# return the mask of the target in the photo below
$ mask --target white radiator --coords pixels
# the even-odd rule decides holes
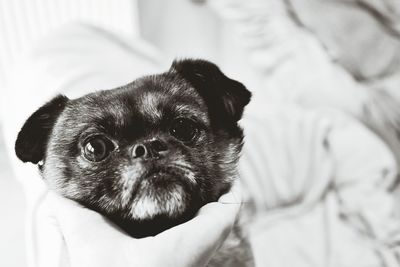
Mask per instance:
[[[69,22],[86,22],[113,32],[120,33],[133,37],[137,37],[139,33],[138,13],[136,0],[10,0],[0,0],[0,88],[4,85],[7,79],[8,70],[11,68],[17,56],[22,53],[28,48],[37,40],[54,29]]]

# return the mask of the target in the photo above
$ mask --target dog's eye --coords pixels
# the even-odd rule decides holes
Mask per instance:
[[[188,142],[193,140],[196,136],[198,134],[199,130],[195,122],[189,119],[181,118],[175,119],[172,123],[170,130],[171,135],[175,137],[177,139],[184,142]]]
[[[97,136],[90,139],[85,143],[84,148],[84,157],[90,161],[97,162],[102,160],[106,158],[114,148],[113,144],[110,140],[105,137],[101,136]]]

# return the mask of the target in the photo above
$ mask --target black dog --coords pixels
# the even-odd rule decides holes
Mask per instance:
[[[201,60],[175,61],[168,72],[141,78],[123,87],[91,93],[80,98],[71,100],[60,94],[31,115],[19,133],[15,146],[17,156],[24,162],[38,163],[43,176],[50,188],[61,194],[105,215],[135,238],[153,235],[192,218],[202,205],[216,200],[231,187],[243,140],[243,132],[237,123],[252,95],[242,84],[225,76],[215,64]]]

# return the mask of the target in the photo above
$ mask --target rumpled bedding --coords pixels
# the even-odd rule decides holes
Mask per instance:
[[[246,133],[245,146],[240,168],[243,186],[248,195],[244,207],[252,206],[254,216],[247,225],[255,259],[256,266],[344,266],[399,266],[399,251],[400,230],[398,219],[394,216],[395,200],[389,189],[394,183],[397,172],[396,162],[388,147],[374,134],[359,123],[339,111],[328,109],[308,110],[293,106],[281,106],[277,107],[266,107],[264,113],[244,119],[243,123]]]
[[[400,22],[399,12],[400,6],[396,0],[373,1],[369,0],[332,0],[328,1],[312,0],[251,0],[247,1],[233,0],[210,0],[210,5],[230,26],[234,42],[239,43],[252,75],[251,79],[258,82],[251,84],[256,94],[262,96],[254,99],[259,100],[261,109],[265,101],[271,102],[294,103],[307,107],[332,107],[344,111],[360,120],[380,135],[391,148],[400,164],[400,142],[398,137],[400,130],[400,94],[398,88],[400,80],[400,32],[399,28]]]
[[[400,266],[398,204],[393,190],[397,183],[396,178],[398,173],[393,152],[399,158],[399,103],[395,83],[399,67],[396,60],[399,54],[399,41],[396,37],[396,17],[395,1],[342,1],[216,0],[209,3],[225,21],[229,21],[236,41],[240,43],[258,83],[254,88],[254,100],[247,113],[260,118],[252,124],[244,120],[247,138],[241,167],[242,179],[249,194],[249,205],[254,207],[256,218],[250,232],[257,265],[262,266]],[[380,17],[386,24],[377,22]]]
[[[395,158],[382,139],[349,114],[358,109],[353,103],[363,102],[366,93],[346,73],[332,64],[321,49],[312,41],[292,43],[296,49],[284,56],[284,64],[276,64],[279,60],[272,62],[268,70],[278,76],[271,76],[264,70],[259,72],[261,76],[278,78],[270,81],[266,78],[254,92],[254,99],[241,123],[245,130],[245,145],[240,166],[241,179],[246,198],[246,231],[252,245],[257,266],[324,266],[399,266],[399,235],[400,225],[395,215],[394,196],[391,190],[397,174]],[[140,75],[157,71],[157,64],[152,61],[145,50],[121,43],[119,38],[90,27],[79,25],[46,39],[30,58],[25,70],[19,69],[9,92],[24,88],[26,103],[21,97],[10,94],[3,106],[10,112],[16,104],[26,105],[16,121],[5,122],[7,140],[13,140],[26,115],[46,99],[40,99],[36,92],[41,89],[49,97],[56,93],[56,88],[63,90],[67,95],[76,96],[88,90],[110,88],[116,84],[126,82]],[[32,179],[34,168],[14,161],[19,177],[26,190],[28,203],[30,266],[64,266],[66,262],[63,257],[60,233],[48,230],[55,225],[46,218],[44,197],[47,191],[39,177]],[[320,75],[319,83],[314,82],[310,76],[288,78],[287,73],[297,66],[297,62],[309,63],[298,74],[312,73]],[[295,96],[315,105],[303,105],[291,100],[288,91],[278,92],[281,87],[292,88],[308,88],[309,91],[297,91]],[[345,88],[354,92],[350,100]],[[308,51],[301,55],[295,51]]]

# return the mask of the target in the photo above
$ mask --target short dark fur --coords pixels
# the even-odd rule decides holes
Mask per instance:
[[[164,230],[192,218],[202,205],[214,201],[230,188],[242,145],[243,133],[237,122],[241,117],[245,106],[250,100],[251,94],[242,84],[225,76],[215,64],[201,60],[184,60],[174,62],[168,72],[141,78],[125,86],[111,90],[99,91],[71,100],[64,96],[58,96],[37,110],[26,122],[19,133],[15,146],[16,154],[22,161],[36,163],[43,161],[42,173],[50,188],[61,194],[105,215],[135,237],[154,235]],[[85,139],[95,135],[104,135],[116,145],[116,149],[106,158],[99,162],[90,162],[82,156]],[[178,117],[190,117],[199,127],[199,134],[196,139],[186,143],[174,138],[168,130],[172,121]],[[131,209],[139,199],[145,201],[147,196],[158,205],[161,211],[149,216],[152,206],[145,211],[138,209],[135,214],[145,214],[144,218],[135,218]],[[148,157],[139,159],[132,157],[132,148],[139,143],[145,145],[149,151]],[[165,149],[161,152],[151,145],[154,140]],[[174,207],[174,203],[185,203],[179,208]]]

